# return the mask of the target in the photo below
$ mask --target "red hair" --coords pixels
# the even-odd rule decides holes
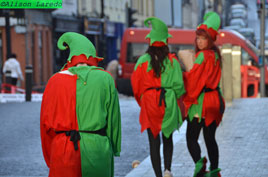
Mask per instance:
[[[207,31],[201,28],[200,28],[196,30],[196,36],[201,36],[205,37],[208,41],[208,45],[205,50],[211,50],[215,51],[218,55],[221,63],[222,63],[222,59],[221,54],[219,48],[215,45],[214,41],[211,37]],[[197,38],[195,38],[195,51],[197,54],[200,50],[197,46]]]
[[[197,29],[196,32],[196,36],[201,36],[205,37],[208,41],[208,47],[207,45],[206,49],[211,49],[214,44],[214,42],[209,34],[203,29]],[[195,38],[195,51],[196,53],[200,51],[200,50],[197,45],[197,38]]]

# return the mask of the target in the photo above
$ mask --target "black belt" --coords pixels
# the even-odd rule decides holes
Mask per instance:
[[[70,136],[70,141],[72,141],[74,145],[74,149],[77,150],[78,150],[78,142],[81,138],[79,132],[85,133],[98,134],[102,136],[106,136],[106,127],[103,128],[99,130],[95,131],[94,131],[78,130],[80,131],[75,130],[65,131],[56,131],[55,130],[56,134],[64,133],[67,135],[65,136]]]
[[[218,92],[218,95],[220,103],[220,107],[219,110],[220,108],[220,113],[223,114],[225,109],[224,104],[223,98],[222,97],[220,93],[220,88],[218,87],[215,89],[208,88],[204,87],[203,90],[203,92],[207,92],[216,91]]]
[[[152,88],[148,88],[147,90],[156,89],[157,91],[161,90],[160,94],[159,105],[160,107],[162,105],[162,101],[164,101],[165,108],[166,106],[165,95],[166,91],[165,88],[161,87],[150,87]]]

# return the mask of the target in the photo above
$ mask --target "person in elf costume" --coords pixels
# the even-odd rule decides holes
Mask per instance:
[[[49,177],[110,177],[114,175],[114,163],[113,158],[120,155],[121,147],[121,123],[119,103],[118,97],[113,78],[101,68],[96,66],[102,58],[97,57],[95,49],[92,43],[84,36],[80,34],[72,32],[67,32],[60,37],[57,44],[59,49],[64,50],[70,48],[70,54],[68,59],[62,70],[51,77],[48,82],[44,93],[41,108],[41,117],[40,121],[42,150],[44,158],[49,169]]]
[[[222,119],[225,107],[225,104],[219,87],[221,76],[221,61],[222,59],[218,47],[214,44],[220,25],[220,18],[218,14],[214,12],[208,12],[204,17],[204,22],[197,27],[195,43],[196,49],[195,61],[192,69],[184,74],[186,94],[183,100],[185,107],[186,115],[188,114],[188,120],[186,136],[188,149],[196,165],[194,173],[194,177],[200,176],[213,177],[219,177],[220,175],[218,165],[219,154],[218,147],[215,137],[216,130]],[[201,152],[198,140],[199,135],[202,128],[206,146],[207,147],[209,159],[211,164],[209,172],[206,172],[206,157],[201,158]]]
[[[159,134],[161,130],[164,148],[164,155],[165,177],[172,176],[171,171],[171,164],[173,152],[173,144],[172,135],[173,131],[179,128],[183,121],[177,101],[185,91],[184,88],[183,79],[180,65],[175,55],[170,53],[169,54],[168,42],[168,38],[172,36],[168,32],[166,24],[159,19],[154,17],[150,17],[145,20],[144,23],[149,28],[149,21],[152,25],[152,29],[146,37],[150,40],[150,45],[145,54],[139,57],[132,75],[131,80],[134,96],[137,102],[141,108],[140,115],[141,132],[147,129],[149,140],[151,160],[156,177],[162,177],[160,153],[160,138]]]

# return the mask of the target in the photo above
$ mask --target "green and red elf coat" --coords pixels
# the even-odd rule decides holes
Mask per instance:
[[[141,132],[149,128],[150,128],[155,138],[161,130],[165,136],[169,137],[175,129],[178,129],[183,122],[180,109],[178,105],[178,99],[185,93],[184,87],[181,69],[180,65],[176,58],[174,54],[169,54],[167,58],[164,61],[165,70],[158,79],[154,75],[154,71],[151,66],[150,62],[151,58],[149,54],[145,54],[139,58],[136,64],[135,69],[131,77],[131,81],[134,94],[136,100],[141,108],[140,115]],[[165,105],[163,100],[161,106],[159,106],[159,102],[161,95],[161,90],[151,89],[152,88],[160,88],[160,87],[165,89]]]
[[[223,115],[220,111],[220,107],[219,90],[218,90],[221,77],[221,73],[220,62],[218,55],[212,50],[203,50],[196,54],[196,59],[193,67],[189,72],[185,72],[184,78],[185,84],[186,94],[183,101],[185,106],[186,116],[188,112],[189,120],[192,121],[194,117],[205,118],[205,124],[206,126],[210,125],[214,120],[218,126],[221,121]],[[210,91],[206,92],[205,89],[210,89]],[[220,95],[222,100],[223,100],[222,96]]]
[[[161,74],[159,78],[155,77],[154,71],[150,63],[151,61],[151,56],[147,53],[138,58],[137,62],[133,73],[131,77],[131,80],[134,96],[136,100],[141,108],[140,115],[141,132],[149,128],[150,128],[155,138],[161,130],[165,136],[169,137],[175,129],[178,129],[183,122],[180,109],[178,105],[178,100],[181,96],[185,92],[180,64],[174,54],[169,53],[163,63],[165,70]],[[150,39],[150,45],[155,47],[159,47],[167,45],[167,38],[172,37],[168,32],[168,29],[165,23],[159,19],[155,17],[149,17],[144,22],[145,26],[149,26],[148,22],[151,22],[152,28],[151,32],[145,37]]]
[[[196,59],[193,67],[189,72],[185,72],[184,77],[186,92],[186,94],[183,101],[185,106],[185,113],[189,118],[191,122],[194,117],[205,118],[205,124],[206,126],[210,125],[215,120],[217,125],[221,122],[225,106],[224,100],[221,93],[219,86],[220,81],[221,77],[221,70],[219,56],[212,50],[202,50],[195,55]],[[202,29],[206,31],[211,37],[215,42],[217,36],[220,25],[220,18],[218,14],[214,12],[207,12],[204,17],[204,22],[197,27],[197,29]]]
[[[44,91],[41,109],[41,119],[40,125],[42,148],[45,161],[50,170],[49,177],[80,177],[97,176],[110,177],[114,175],[113,162],[113,156],[120,156],[121,146],[121,124],[120,111],[118,97],[113,78],[101,68],[94,66],[86,66],[72,67],[79,63],[85,63],[89,62],[95,64],[98,59],[95,55],[95,48],[93,51],[87,50],[81,52],[73,46],[83,48],[88,47],[92,50],[91,42],[83,36],[76,33],[65,33],[59,40],[58,46],[61,46],[60,42],[64,41],[69,45],[72,54],[76,49],[76,54],[70,57],[63,70],[57,73],[50,78]],[[79,43],[72,42],[78,39]],[[63,40],[68,37],[70,41]]]

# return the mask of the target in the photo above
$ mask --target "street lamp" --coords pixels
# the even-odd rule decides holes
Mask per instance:
[[[261,97],[265,97],[265,0],[261,0],[260,8],[261,18],[261,28],[260,33],[261,31],[260,37],[261,35],[261,41],[260,46],[261,52],[259,60],[260,70],[261,73],[260,84]]]

